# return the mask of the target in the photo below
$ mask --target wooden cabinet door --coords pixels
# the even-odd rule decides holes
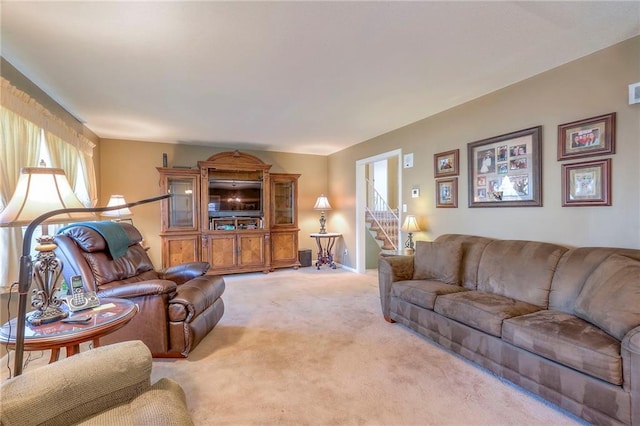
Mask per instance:
[[[271,246],[272,266],[274,267],[289,266],[299,267],[298,256],[298,230],[294,231],[272,232],[271,237]]]
[[[181,234],[179,235],[167,235],[161,236],[162,246],[162,258],[163,268],[165,268],[190,262],[195,262],[200,260],[200,234],[195,234],[187,235]]]
[[[250,266],[263,265],[265,260],[264,251],[264,234],[242,233],[237,233],[237,243],[239,248],[238,259],[238,266]]]
[[[234,268],[237,264],[237,241],[235,233],[230,234],[223,234],[209,235],[207,239],[208,253],[208,258],[207,260],[210,264],[212,269]]]

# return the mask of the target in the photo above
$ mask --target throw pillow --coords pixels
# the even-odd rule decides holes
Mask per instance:
[[[637,308],[640,304],[640,261],[614,253],[602,262],[587,279],[576,301],[575,308],[576,314],[583,319],[592,323],[618,339],[622,340],[626,333],[640,324],[640,313]]]
[[[414,258],[414,279],[422,279],[437,280],[446,283],[456,285],[460,285],[460,268],[463,252],[461,243],[452,241],[444,242],[433,242],[417,241]]]

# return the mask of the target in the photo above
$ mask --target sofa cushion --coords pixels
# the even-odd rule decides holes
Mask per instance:
[[[503,326],[502,338],[511,344],[569,367],[616,385],[622,384],[622,360],[620,354],[620,342],[597,327],[576,316],[556,311],[545,310],[505,320]]]
[[[461,243],[463,252],[460,268],[460,277],[462,286],[469,289],[476,290],[478,279],[478,266],[483,252],[485,248],[493,239],[476,236],[460,234],[443,234],[436,238],[435,242],[457,242]]]
[[[462,245],[458,242],[435,242],[417,241],[414,259],[414,274],[413,279],[424,280],[436,280],[449,284],[460,285],[460,267],[462,256]]]
[[[567,248],[557,245],[543,242],[512,240],[494,240],[486,246],[479,264],[478,281],[477,290],[496,294],[530,303],[547,310],[552,278],[559,260]]]
[[[610,256],[590,275],[576,300],[575,311],[578,316],[596,325],[621,341],[626,333],[640,324],[640,312],[637,308],[640,304],[640,261],[616,254]]]
[[[465,291],[468,291],[462,287],[455,285],[447,284],[440,281],[426,280],[410,280],[406,281],[399,281],[392,284],[391,293],[391,297],[396,297],[426,309],[433,310],[435,301],[437,296],[447,294]]]
[[[434,311],[444,316],[495,336],[500,337],[502,333],[502,324],[505,319],[534,312],[542,309],[531,304],[495,294],[476,291],[466,291],[437,297],[434,307]]]

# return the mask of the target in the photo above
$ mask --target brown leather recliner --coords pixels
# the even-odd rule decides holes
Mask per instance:
[[[224,306],[221,296],[226,288],[222,276],[204,276],[210,265],[205,262],[197,262],[180,265],[156,272],[146,252],[140,244],[142,236],[135,227],[127,223],[119,223],[129,238],[129,245],[124,255],[113,259],[104,237],[96,230],[81,224],[69,226],[55,237],[56,255],[63,263],[63,276],[68,283],[74,275],[82,276],[85,290],[97,292],[99,297],[126,298],[137,304],[140,312],[128,324],[117,331],[101,338],[101,344],[130,340],[142,340],[150,349],[154,357],[186,357],[218,322],[224,313]]]

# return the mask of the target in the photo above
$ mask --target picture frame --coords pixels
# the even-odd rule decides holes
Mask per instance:
[[[562,207],[587,206],[612,206],[612,201],[611,194],[612,190],[611,181],[611,158],[567,164],[562,165]]]
[[[542,146],[542,125],[530,128],[521,130],[473,142],[467,144],[468,156],[468,193],[469,207],[542,207],[542,158],[541,154]]]
[[[434,154],[434,177],[437,178],[449,176],[455,176],[459,175],[459,149]]]
[[[558,161],[572,159],[594,156],[611,154],[615,154],[615,140],[616,112],[564,124],[558,125]]]
[[[450,178],[448,179],[441,179],[436,181],[436,208],[458,208],[458,178]]]

